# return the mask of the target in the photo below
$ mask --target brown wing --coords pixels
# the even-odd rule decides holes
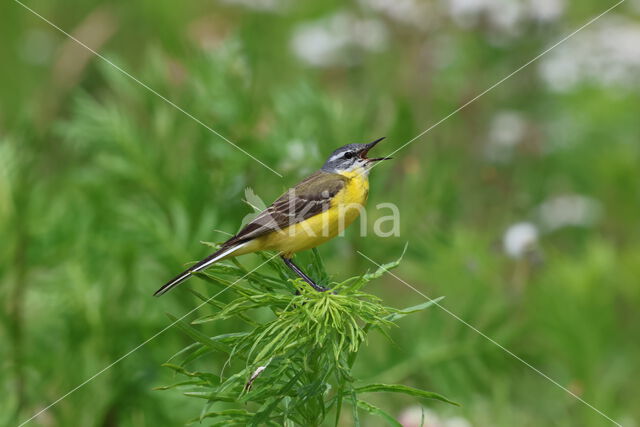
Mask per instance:
[[[274,231],[281,230],[325,211],[330,207],[331,200],[339,191],[343,189],[348,178],[335,174],[322,171],[318,171],[307,178],[286,192],[229,240],[222,246],[229,246],[257,238]]]

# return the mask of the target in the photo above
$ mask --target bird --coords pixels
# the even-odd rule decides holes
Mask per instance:
[[[163,295],[197,273],[220,261],[241,255],[264,250],[276,251],[288,268],[317,291],[322,292],[329,290],[316,283],[293,262],[292,258],[295,253],[316,247],[335,237],[358,217],[368,197],[369,189],[368,174],[373,165],[380,161],[392,159],[388,157],[370,158],[366,155],[376,145],[386,137],[381,137],[370,143],[354,143],[343,146],[333,151],[321,168],[281,195],[276,201],[261,212],[236,234],[223,243],[217,251],[203,259],[170,280],[155,292],[154,296]]]

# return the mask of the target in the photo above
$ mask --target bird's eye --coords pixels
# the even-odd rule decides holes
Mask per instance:
[[[354,157],[354,153],[350,152],[346,152],[343,157],[346,159],[349,159]]]

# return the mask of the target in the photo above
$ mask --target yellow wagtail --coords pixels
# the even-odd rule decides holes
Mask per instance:
[[[357,218],[367,198],[369,189],[368,176],[369,170],[376,162],[390,158],[368,158],[366,153],[384,138],[380,138],[368,144],[350,144],[339,148],[332,153],[321,169],[308,177],[286,192],[235,235],[221,245],[220,249],[175,277],[155,292],[156,296],[162,295],[189,278],[192,274],[203,270],[217,262],[232,257],[263,250],[274,250],[278,252],[286,265],[317,291],[327,291],[317,284],[290,260],[294,253],[315,247],[331,239]]]

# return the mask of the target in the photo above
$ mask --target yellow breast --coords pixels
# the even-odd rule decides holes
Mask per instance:
[[[369,186],[367,174],[362,171],[354,171],[341,174],[348,178],[343,189],[336,194],[332,200],[330,208],[324,212],[280,231],[266,236],[260,244],[263,248],[277,250],[289,257],[294,253],[315,247],[331,239],[339,234],[359,216],[368,196]]]

